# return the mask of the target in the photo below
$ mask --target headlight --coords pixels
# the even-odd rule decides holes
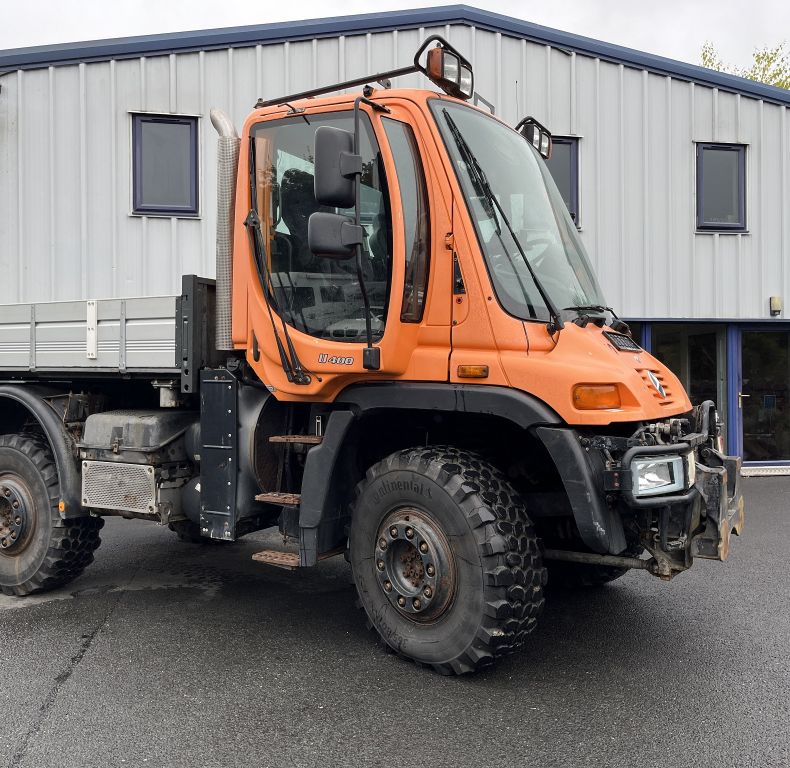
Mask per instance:
[[[693,485],[695,477],[695,466],[693,452],[685,455],[663,456],[637,457],[631,463],[634,496],[641,497],[672,493],[683,490]]]

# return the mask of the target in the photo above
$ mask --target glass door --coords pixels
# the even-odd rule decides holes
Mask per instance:
[[[740,418],[741,454],[746,462],[789,462],[790,456],[790,330],[745,329],[741,330],[741,385],[737,395],[737,408]]]

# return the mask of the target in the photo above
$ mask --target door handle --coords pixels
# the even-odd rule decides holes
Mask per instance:
[[[751,395],[739,392],[738,395],[738,405],[739,409],[742,409],[743,405],[743,399],[745,398],[749,398]]]

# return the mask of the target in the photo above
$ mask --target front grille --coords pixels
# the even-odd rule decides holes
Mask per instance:
[[[153,466],[139,464],[93,461],[82,461],[82,504],[86,507],[148,513],[154,512],[156,500],[155,475]]]
[[[663,374],[657,369],[637,369],[648,390],[655,399],[659,401],[662,406],[670,406],[674,401],[674,394],[667,382]],[[665,393],[663,397],[658,391],[651,380],[650,373],[654,375],[663,388]]]

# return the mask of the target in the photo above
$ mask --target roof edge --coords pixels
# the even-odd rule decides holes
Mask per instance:
[[[4,50],[0,50],[0,70],[4,72],[86,62],[223,48],[242,47],[279,41],[294,41],[345,34],[357,34],[407,28],[464,23],[639,69],[790,106],[790,91],[714,70],[555,29],[466,5],[460,4],[428,8],[383,12],[235,27],[107,39]]]

